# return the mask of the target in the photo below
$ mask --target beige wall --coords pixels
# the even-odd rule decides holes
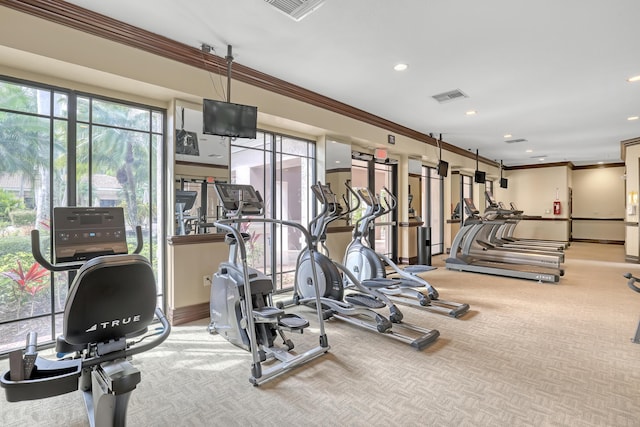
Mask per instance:
[[[572,172],[573,205],[572,238],[577,239],[618,241],[622,242],[625,238],[624,222],[625,212],[625,193],[624,166],[603,168],[577,169]],[[588,218],[591,220],[582,220],[578,218]]]
[[[508,180],[508,188],[496,192],[496,199],[503,202],[508,206],[510,202],[515,202],[520,210],[524,211],[524,215],[539,216],[544,220],[525,220],[520,222],[515,230],[514,235],[521,238],[531,238],[569,241],[569,214],[568,210],[570,166],[553,166],[547,167],[510,170],[505,175]],[[562,215],[553,215],[553,203],[557,196],[562,206]]]

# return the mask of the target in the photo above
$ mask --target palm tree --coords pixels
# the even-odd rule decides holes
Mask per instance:
[[[120,104],[93,100],[92,105],[92,111],[93,125],[81,127],[78,136],[78,166],[79,176],[87,177],[90,175],[103,174],[115,177],[120,185],[122,199],[129,225],[134,226],[143,222],[148,215],[148,211],[138,209],[145,204],[144,196],[146,192],[144,186],[148,185],[149,165],[149,148],[150,144],[148,131],[150,124],[149,110],[141,110]],[[91,171],[88,170],[88,159],[90,155],[92,163]],[[89,140],[91,140],[91,150],[89,150]]]
[[[36,220],[34,226],[38,227],[48,217],[50,196],[49,185],[49,172],[50,147],[53,141],[55,147],[54,152],[63,152],[60,143],[56,143],[60,138],[51,138],[51,119],[48,115],[48,105],[42,106],[42,98],[51,96],[52,92],[4,82],[0,84],[0,99],[9,109],[26,113],[10,112],[0,112],[0,171],[9,174],[18,174],[24,177],[31,185],[34,190],[36,211]],[[58,132],[64,128],[59,121],[53,130]],[[44,110],[46,115],[38,115]]]

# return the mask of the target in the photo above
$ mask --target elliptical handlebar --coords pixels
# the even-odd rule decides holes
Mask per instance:
[[[322,208],[320,212],[310,221],[308,226],[308,230],[314,230],[315,226],[322,217],[326,216],[329,210],[328,202],[322,189],[322,185],[320,181],[318,181],[317,184],[312,185],[312,190],[316,198],[321,202]],[[321,235],[323,231],[322,229],[319,233],[314,232],[314,234]],[[338,209],[334,209],[334,213],[335,211]]]
[[[229,219],[224,219],[214,222],[214,226],[221,228],[232,233],[234,237],[237,241],[244,241],[241,232],[236,228],[228,224],[235,224],[255,222],[266,223],[274,223],[293,227],[299,230],[303,235],[307,244],[308,249],[312,250],[314,249],[314,245],[312,237],[306,228],[302,225],[292,221],[266,218],[231,218]],[[246,259],[246,250],[244,245],[237,245],[240,249],[240,254],[243,259]]]
[[[394,210],[397,206],[398,198],[385,186],[382,188],[391,199],[391,204],[386,197],[381,198],[385,203],[387,205],[387,209],[383,211],[380,215],[381,216]]]
[[[40,243],[40,235],[39,230],[35,229],[31,231],[31,241],[32,255],[37,262],[43,267],[48,270],[54,272],[77,270],[81,268],[87,260],[74,261],[59,263],[50,263],[42,254]],[[136,254],[140,254],[143,248],[144,243],[141,226],[135,226],[137,244],[135,250],[131,253]]]
[[[351,194],[355,197],[356,203],[354,207],[349,209],[348,210],[345,214],[346,215],[356,211],[360,206],[361,202],[360,197],[356,191],[350,186],[348,182],[345,182],[345,186]],[[364,218],[365,217],[362,217],[357,220],[356,221],[354,225],[354,232],[357,232],[358,229]]]
[[[348,209],[347,211],[343,213],[343,215],[347,215],[352,213],[356,211],[360,206],[360,199],[358,195],[348,183],[349,182],[345,182],[345,186],[350,193],[355,197],[356,202],[354,207],[351,207],[350,204],[347,199],[346,194],[343,195],[343,198]]]

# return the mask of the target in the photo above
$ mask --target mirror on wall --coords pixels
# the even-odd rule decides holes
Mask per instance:
[[[191,104],[176,103],[175,120],[175,155],[176,161],[181,161],[205,164],[228,166],[230,153],[229,144],[229,138],[215,135],[206,135],[202,133],[203,127],[203,118],[202,107],[196,108]]]
[[[213,188],[213,182],[229,182],[230,138],[203,134],[203,121],[202,106],[197,104],[184,101],[176,101],[174,116],[175,129],[174,133],[175,143],[175,157],[173,195],[174,205],[174,235],[183,235],[209,234],[219,232],[213,224],[220,216],[220,211],[216,194]]]
[[[422,163],[420,160],[409,158],[408,161],[408,202],[407,206],[408,212],[408,217],[409,221],[422,221]]]
[[[325,148],[325,169],[326,183],[331,187],[342,204],[343,196],[347,191],[344,183],[351,180],[351,145],[333,140],[327,140]],[[343,225],[343,222],[337,221],[333,226]]]

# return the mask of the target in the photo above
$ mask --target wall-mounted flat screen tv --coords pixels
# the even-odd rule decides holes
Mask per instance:
[[[477,170],[476,169],[475,174],[474,181],[477,183],[485,183],[486,179],[486,172]]]
[[[448,173],[448,162],[444,161],[445,160],[440,160],[437,167],[437,172],[439,176],[443,177],[447,177]]]
[[[508,186],[508,179],[506,178],[501,178],[500,181],[500,187],[506,189]]]
[[[257,107],[231,103],[215,100],[203,99],[203,133],[206,134],[240,138],[248,138],[255,139],[257,128]]]

